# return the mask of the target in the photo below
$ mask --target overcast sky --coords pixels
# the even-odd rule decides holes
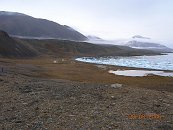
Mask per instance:
[[[0,11],[12,11],[24,13],[30,15],[34,17],[48,19],[64,25],[68,25],[76,29],[82,33],[86,35],[95,35],[105,39],[109,39],[128,38],[134,35],[140,35],[163,41],[169,46],[173,46],[173,0],[0,0]]]

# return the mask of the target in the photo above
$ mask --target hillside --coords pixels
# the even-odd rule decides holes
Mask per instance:
[[[6,32],[2,31],[0,31],[0,56],[7,57],[32,57],[37,55],[36,51],[29,46],[20,42],[20,40],[17,41],[10,37],[9,36]]]
[[[34,48],[39,52],[45,55],[45,54],[53,56],[64,57],[71,57],[90,56],[124,56],[141,55],[149,55],[160,54],[151,51],[145,50],[139,50],[128,47],[112,45],[100,45],[83,42],[78,42],[63,40],[43,40],[29,39],[25,39],[27,40],[23,40],[26,42]]]
[[[134,49],[129,47],[113,45],[100,45],[84,42],[78,42],[65,40],[49,39],[25,39],[13,38],[9,36],[6,32],[2,31],[0,31],[0,55],[4,57],[28,57],[41,56],[62,57],[71,57],[92,56],[122,56],[143,55],[149,55],[160,54],[151,51]]]
[[[0,11],[0,29],[5,31],[10,35],[21,37],[36,38],[50,38],[61,39],[65,39],[77,41],[82,41],[87,40],[87,37],[68,26],[64,25],[61,25],[52,21],[51,21],[44,19],[40,19],[36,18],[23,14],[14,12],[10,12]]]

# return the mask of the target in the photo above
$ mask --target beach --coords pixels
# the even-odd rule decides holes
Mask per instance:
[[[93,64],[78,62],[72,59],[55,59],[51,58],[23,59],[5,59],[1,58],[0,62],[4,69],[4,72],[0,74],[0,98],[1,102],[0,117],[0,128],[5,130],[8,129],[52,129],[65,129],[69,130],[74,129],[90,129],[97,130],[95,129],[140,130],[173,130],[173,77],[164,77],[151,75],[146,77],[132,77],[118,76],[108,73],[109,70],[122,69],[131,69],[126,67],[110,66],[106,65],[102,66]]]

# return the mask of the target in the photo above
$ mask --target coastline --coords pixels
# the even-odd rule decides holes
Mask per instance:
[[[139,68],[144,70],[161,71],[169,72],[173,72],[173,66],[169,66],[172,64],[173,64],[172,62],[170,62],[173,56],[172,53],[166,53],[165,52],[164,57],[160,55],[153,55],[149,56],[145,55],[137,56],[120,56],[102,57],[81,57],[74,59],[81,62],[90,63],[100,64],[104,65],[108,65],[119,66],[129,68],[139,69]],[[167,67],[162,67],[165,66]],[[164,61],[165,60],[167,61]]]
[[[0,75],[0,89],[1,93],[0,97],[1,101],[1,121],[0,128],[5,129],[126,129],[130,130],[139,129],[143,130],[150,129],[172,129],[173,127],[172,121],[173,121],[172,115],[173,105],[173,78],[156,76],[142,77],[132,77],[116,76],[108,73],[107,69],[130,69],[125,67],[111,66],[106,66],[106,68],[100,68],[95,64],[83,63],[68,59],[56,59],[58,63],[53,63],[54,59],[46,58],[34,59],[4,59],[0,58],[0,64],[4,67],[5,73]],[[148,118],[153,115],[159,115],[160,118]],[[131,115],[137,117],[132,120]]]

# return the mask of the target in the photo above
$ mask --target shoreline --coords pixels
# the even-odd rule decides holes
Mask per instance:
[[[99,63],[101,64],[97,63],[93,63],[81,61],[79,61],[75,60],[78,62],[90,64],[97,65],[102,65],[110,67],[114,67],[117,68],[115,67],[119,68],[118,67],[123,69],[121,70],[142,70],[155,71],[162,71],[169,72],[173,72],[173,70],[169,70],[157,69],[145,68],[133,67],[123,66],[115,65],[103,64]]]
[[[44,58],[36,59],[38,58],[30,59],[2,59],[1,57],[0,62],[5,65],[6,65],[8,70],[8,66],[10,66],[14,71],[18,71],[15,73],[19,73],[33,77],[53,79],[63,79],[73,81],[91,83],[95,83],[110,84],[117,83],[124,84],[130,86],[135,86],[135,87],[151,89],[169,91],[173,92],[173,82],[172,77],[153,76],[139,77],[118,76],[113,74],[108,73],[109,70],[128,70],[135,69],[131,67],[125,67],[109,65],[103,65],[107,67],[105,69],[97,67],[97,64],[91,63],[86,63],[78,61],[73,60],[75,59],[67,58],[58,58]],[[57,63],[53,63],[55,59],[57,60]],[[137,70],[140,70],[140,68],[135,68]],[[151,69],[143,69],[146,70],[153,70]]]
[[[97,64],[104,65],[113,66],[117,67],[115,66],[121,67],[128,68],[132,69],[130,68],[138,70],[140,69],[145,70],[159,71],[172,72],[173,72],[173,68],[172,70],[166,69],[161,69],[151,68],[147,67],[149,68],[145,67],[133,67],[127,66],[123,65],[125,66],[119,65],[110,64],[106,63],[108,64],[104,63],[98,63],[94,62],[96,63],[92,62],[79,60],[76,59],[80,58],[78,59],[85,58],[97,58],[95,57],[79,57],[72,60],[77,60],[75,61],[86,63]],[[119,57],[126,57],[124,58],[129,57],[127,56],[116,56]],[[128,56],[130,57],[135,57],[137,56]],[[170,53],[168,53],[164,55],[170,54]],[[157,56],[159,55],[155,55],[153,56]],[[172,54],[173,54],[173,52],[171,53]],[[146,55],[141,55],[144,56]]]
[[[66,60],[62,62],[60,58],[58,63],[54,64],[53,59],[25,60],[9,60],[0,59],[0,64],[6,66],[4,75],[0,75],[0,87],[1,95],[0,93],[1,105],[0,128],[5,129],[122,129],[135,130],[158,129],[160,130],[169,128],[173,128],[172,120],[173,121],[172,115],[173,105],[173,91],[168,92],[169,90],[169,85],[173,86],[173,80],[168,78],[163,78],[156,76],[152,76],[153,82],[150,78],[150,85],[154,84],[158,85],[155,81],[162,80],[160,83],[166,82],[168,86],[167,90],[161,90],[154,88],[154,89],[140,86],[136,86],[138,80],[144,83],[145,86],[148,85],[148,82],[143,82],[143,78],[128,78],[120,76],[115,76],[110,74],[103,68],[98,68],[97,66],[85,63],[74,62],[73,60]],[[124,84],[126,82],[131,82],[131,85]],[[118,82],[120,80],[124,80],[122,84]],[[108,79],[104,80],[107,76]]]

